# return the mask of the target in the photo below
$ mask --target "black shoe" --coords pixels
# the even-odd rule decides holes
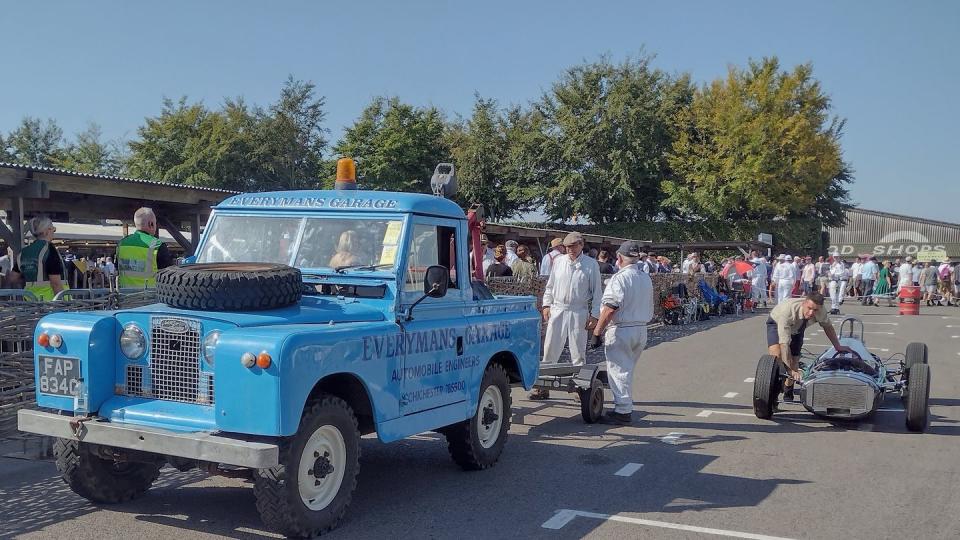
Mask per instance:
[[[598,422],[603,424],[616,425],[628,425],[632,423],[632,413],[619,413],[612,411],[607,411],[599,418]]]
[[[792,386],[785,388],[783,394],[783,401],[786,402],[792,402],[794,399],[794,390]]]

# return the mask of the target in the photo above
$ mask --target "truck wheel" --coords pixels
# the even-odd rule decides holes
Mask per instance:
[[[114,504],[131,500],[144,494],[159,476],[160,465],[156,463],[118,462],[97,456],[88,444],[68,439],[56,439],[53,448],[57,468],[66,484],[77,494],[91,501],[98,503]]]
[[[263,310],[283,307],[299,302],[302,292],[302,281],[300,270],[282,264],[262,263],[206,263],[164,268],[156,274],[156,289],[159,301],[174,307],[189,309],[221,311],[242,310]]]
[[[254,490],[257,508],[264,523],[272,529],[290,537],[313,537],[332,530],[344,516],[356,487],[359,469],[360,435],[356,418],[351,407],[343,400],[337,397],[325,395],[308,406],[300,422],[297,433],[280,444],[279,464],[275,467],[256,470],[254,476]]]
[[[755,415],[762,419],[768,419],[772,417],[781,385],[779,369],[779,360],[771,355],[763,355],[759,361],[757,366],[754,383],[753,403]]]
[[[928,346],[924,343],[914,342],[907,345],[904,362],[904,376],[909,379],[909,373],[912,366],[919,363],[926,364],[928,363]]]
[[[584,421],[591,424],[597,422],[603,414],[604,404],[603,386],[599,380],[594,378],[589,389],[577,389],[579,394],[581,407],[581,415]]]
[[[920,363],[914,365],[911,369],[908,385],[908,391],[905,406],[907,428],[911,431],[922,432],[926,429],[928,421],[928,404],[930,381],[930,372],[929,365]]]
[[[506,440],[511,418],[511,399],[507,375],[503,367],[497,364],[489,364],[485,370],[480,389],[477,413],[470,419],[445,427],[442,431],[448,442],[448,449],[454,462],[466,470],[482,470],[494,465],[502,452]]]

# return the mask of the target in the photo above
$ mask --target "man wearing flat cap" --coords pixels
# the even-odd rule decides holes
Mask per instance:
[[[559,238],[554,238],[550,244],[550,249],[544,256],[540,265],[540,274],[543,276],[549,276],[553,267],[555,261],[567,252],[563,245],[563,241]]]
[[[543,363],[557,363],[565,344],[569,346],[572,363],[577,366],[585,364],[588,329],[592,329],[599,315],[602,290],[601,274],[597,261],[583,254],[584,241],[582,235],[575,232],[567,235],[563,241],[567,255],[555,258],[544,290],[542,313],[547,325],[545,335]],[[545,399],[549,397],[549,391],[537,389],[528,396],[532,399]]]
[[[637,241],[625,241],[616,252],[620,270],[609,280],[601,300],[602,306],[597,324],[594,328],[590,342],[590,348],[595,348],[603,344],[606,360],[609,386],[614,397],[614,410],[606,412],[601,419],[604,423],[619,424],[629,424],[632,420],[633,401],[632,392],[633,371],[647,342],[647,325],[653,316],[653,288],[650,276],[640,268],[639,263],[644,255]]]

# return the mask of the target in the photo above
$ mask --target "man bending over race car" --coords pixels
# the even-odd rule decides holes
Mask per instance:
[[[799,369],[799,362],[805,329],[811,320],[820,324],[826,337],[838,352],[851,352],[851,348],[841,345],[824,306],[824,296],[816,291],[801,298],[787,299],[776,305],[771,311],[766,323],[768,348],[768,354],[778,357],[788,369],[789,375],[784,384],[783,401],[792,401],[794,397],[794,382],[801,381],[802,373]]]

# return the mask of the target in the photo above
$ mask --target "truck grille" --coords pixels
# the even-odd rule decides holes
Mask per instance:
[[[126,368],[126,380],[125,391],[126,395],[138,397],[144,397],[143,384],[143,366],[137,365],[128,365]]]
[[[870,410],[872,406],[872,390],[865,385],[817,383],[812,385],[813,393],[813,406],[818,409],[822,408],[860,410]]]
[[[213,404],[213,394],[207,395],[207,388],[203,388],[203,399],[200,394],[201,376],[200,364],[201,332],[200,321],[175,317],[153,317],[151,323],[150,363],[154,398],[179,402]]]

